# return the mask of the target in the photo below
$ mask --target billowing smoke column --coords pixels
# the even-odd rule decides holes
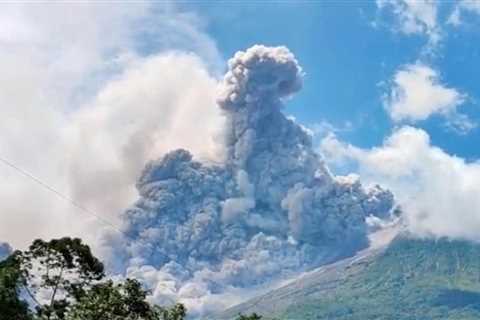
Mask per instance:
[[[313,149],[311,137],[307,131],[282,113],[283,101],[302,87],[302,71],[294,57],[286,47],[254,46],[246,51],[237,53],[229,62],[229,69],[222,84],[218,102],[228,120],[225,134],[226,160],[221,166],[197,162],[187,150],[176,150],[147,165],[137,183],[140,198],[124,215],[128,235],[127,274],[142,279],[152,288],[153,299],[161,303],[182,299],[194,312],[204,312],[228,303],[229,292],[239,292],[248,288],[256,288],[269,282],[352,254],[368,245],[366,217],[373,216],[383,219],[389,216],[393,205],[393,195],[377,186],[367,190],[353,177],[333,177]]]

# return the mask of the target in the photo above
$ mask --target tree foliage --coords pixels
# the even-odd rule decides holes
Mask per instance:
[[[236,320],[258,320],[262,319],[262,316],[261,316],[256,313],[252,313],[251,315],[247,315],[239,314],[239,315]]]
[[[184,319],[186,315],[186,311],[183,305],[179,304],[169,308],[162,308],[155,306],[151,306],[146,300],[147,292],[142,289],[141,285],[137,280],[127,279],[125,282],[117,284],[110,280],[93,286],[77,303],[73,305],[67,319],[72,320],[82,319],[83,320],[95,320],[99,319],[106,320],[180,320]]]
[[[160,307],[156,306],[156,319],[161,320],[181,320],[185,319],[187,310],[186,309],[184,305],[180,303],[178,303],[173,306],[169,308]]]
[[[56,239],[47,242],[39,239],[34,241],[27,251],[14,254],[19,262],[21,277],[21,285],[35,307],[37,318],[49,320],[57,319],[61,320],[66,319],[66,313],[72,301],[77,301],[82,297],[95,281],[100,281],[104,276],[104,268],[102,263],[92,255],[90,248],[79,239],[66,238]],[[42,299],[38,300],[40,295]]]
[[[168,308],[152,305],[147,300],[148,291],[144,290],[140,282],[131,278],[116,282],[105,278],[104,266],[91,252],[90,248],[79,239],[66,237],[49,241],[35,240],[27,251],[17,251],[0,263],[0,320],[185,320],[187,311],[183,304],[177,304]],[[237,320],[261,320],[261,316],[254,313],[250,315],[239,315]]]
[[[17,285],[21,278],[21,274],[19,266],[19,262],[14,255],[13,255],[5,260],[0,262],[0,320],[29,320],[31,315],[29,312],[27,303],[23,301],[19,298],[19,290]]]
[[[17,251],[6,260],[0,263],[0,320],[155,320],[183,320],[186,316],[186,308],[180,304],[167,308],[151,305],[146,299],[148,293],[137,280],[127,279],[122,282],[115,283],[111,280],[105,280],[104,265],[91,253],[90,248],[79,239],[63,238],[49,241],[35,240],[26,252]],[[27,305],[34,306],[32,313]]]

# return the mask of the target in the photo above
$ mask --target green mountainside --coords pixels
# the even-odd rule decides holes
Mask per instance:
[[[300,278],[285,286],[232,308],[219,315],[217,319],[230,319],[239,313],[259,312],[269,318],[296,320],[325,319],[348,320],[395,319],[402,320],[459,319],[457,320],[480,319],[480,245],[465,241],[433,240],[421,240],[402,237],[394,240],[387,249],[365,252],[358,256],[323,267]]]

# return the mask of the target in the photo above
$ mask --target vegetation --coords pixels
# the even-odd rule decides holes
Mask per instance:
[[[134,320],[181,320],[185,318],[186,311],[183,305],[179,304],[169,308],[163,308],[149,304],[146,300],[147,293],[138,281],[131,279],[118,283],[105,279],[104,266],[97,258],[93,256],[88,246],[82,243],[80,239],[63,238],[46,242],[42,240],[35,240],[26,252],[17,251],[4,261],[0,263],[0,320]]]
[[[292,320],[326,319],[347,320],[381,319],[390,320],[412,320],[416,319],[429,320],[439,319],[460,320],[480,319],[480,245],[464,241],[398,239],[389,247],[385,253],[377,258],[360,273],[353,275],[315,299],[306,299],[290,307],[278,318]]]
[[[0,263],[0,320],[28,320],[30,317],[27,304],[19,298],[18,284],[20,283],[21,275],[18,260],[13,256],[6,260],[1,262]]]
[[[480,319],[480,245],[462,241],[397,239],[385,252],[363,266],[359,272],[353,272],[321,295],[308,295],[277,315],[277,319],[299,320],[320,319],[353,320],[375,319],[422,320],[452,319],[467,320]],[[0,263],[0,320],[185,320],[187,316],[186,309],[181,303],[167,308],[150,304],[146,299],[148,294],[137,280],[127,279],[118,282],[106,279],[103,265],[79,239],[65,238],[49,241],[35,240],[27,251],[17,251]],[[237,320],[263,320],[261,315],[254,313],[250,315],[238,315]]]
[[[240,314],[236,320],[261,320],[262,318],[262,316],[261,316],[256,313],[252,313],[252,314],[247,316],[247,315]]]
[[[144,290],[138,280],[130,279],[118,283],[105,279],[104,266],[91,252],[89,247],[80,240],[66,237],[49,241],[35,240],[26,252],[17,251],[0,263],[0,320],[185,320],[187,312],[185,307],[181,303],[168,308],[161,307],[148,303],[146,299],[148,292]],[[253,314],[249,316],[239,315],[238,320],[261,320],[260,316]]]
[[[320,296],[308,296],[287,308],[278,318],[292,320],[327,319],[346,320],[383,319],[411,320],[456,319],[467,320],[480,319],[480,245],[462,241],[397,239],[384,253],[364,265],[360,271],[352,273]],[[64,238],[47,242],[36,239],[26,252],[18,251],[0,263],[0,320],[185,320],[187,312],[183,305],[179,304],[166,308],[150,304],[146,299],[148,294],[137,280],[132,279],[116,282],[105,278],[104,266],[79,239]],[[250,315],[238,315],[237,320],[259,320],[263,317],[254,313]]]

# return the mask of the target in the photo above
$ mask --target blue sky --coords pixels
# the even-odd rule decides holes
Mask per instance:
[[[337,135],[354,144],[365,148],[379,145],[396,124],[391,121],[382,102],[382,97],[388,90],[388,84],[397,70],[403,66],[419,61],[437,71],[442,85],[455,89],[469,97],[457,109],[474,121],[479,118],[478,97],[480,86],[476,79],[480,65],[478,57],[480,48],[479,42],[480,30],[477,26],[480,19],[472,12],[463,13],[460,26],[454,26],[446,22],[456,7],[454,3],[442,3],[438,8],[437,23],[443,35],[431,54],[424,53],[429,40],[425,33],[406,34],[400,31],[396,15],[391,8],[380,9],[374,1],[360,1],[348,3],[288,2],[280,1],[264,3],[251,2],[241,5],[231,2],[205,2],[184,4],[187,8],[196,12],[205,19],[207,32],[215,40],[222,55],[227,58],[240,49],[247,48],[254,44],[285,45],[294,53],[306,72],[304,88],[288,105],[287,112],[293,115],[302,123],[311,126],[325,121],[340,129]],[[480,137],[480,130],[474,129],[465,134],[459,134],[446,128],[444,117],[433,115],[426,120],[418,122],[414,125],[427,130],[434,144],[451,153],[473,160],[480,156],[476,143]]]

